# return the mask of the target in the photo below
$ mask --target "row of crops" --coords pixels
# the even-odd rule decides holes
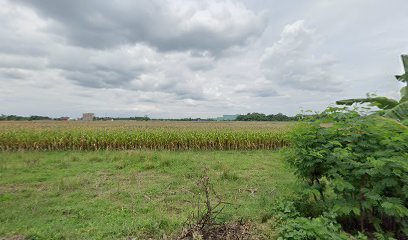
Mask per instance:
[[[65,124],[50,122],[43,122],[37,123],[33,122],[17,123],[10,122],[0,124],[0,150],[5,151],[32,150],[44,151],[67,150],[125,150],[140,149],[163,150],[240,150],[273,149],[280,148],[288,144],[287,136],[288,126],[280,124],[261,124],[257,126],[253,124],[221,123],[198,123],[194,125],[190,123],[131,123],[127,122],[103,123],[69,123]]]

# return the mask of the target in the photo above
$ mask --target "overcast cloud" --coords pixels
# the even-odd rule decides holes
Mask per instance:
[[[397,98],[399,85],[392,75],[403,72],[399,55],[408,52],[408,3],[404,0],[351,0],[337,1],[317,0],[303,1],[299,0],[281,1],[245,0],[240,1],[216,0],[203,1],[159,0],[86,1],[42,0],[0,0],[0,114],[64,116],[78,117],[83,112],[94,112],[99,116],[133,116],[148,115],[152,117],[214,117],[218,115],[253,112],[296,114],[302,109],[320,110],[342,98],[363,96],[368,92]]]

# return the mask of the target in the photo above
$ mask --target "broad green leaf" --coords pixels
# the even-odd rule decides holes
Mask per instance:
[[[408,73],[406,73],[402,75],[397,75],[395,76],[398,81],[404,82],[408,83]]]
[[[408,73],[408,55],[401,55],[402,60],[404,67],[405,72]]]
[[[407,119],[408,119],[408,101],[406,101],[389,110],[383,115],[386,117],[388,117],[397,120],[403,121]]]
[[[403,55],[401,56],[404,67],[405,73],[402,75],[398,75],[396,76],[397,80],[403,82],[408,83],[408,55]]]
[[[408,101],[408,86],[404,86],[406,87],[401,88],[400,92],[401,96],[400,103]]]
[[[369,98],[364,98],[348,99],[337,101],[336,104],[341,105],[351,105],[355,103],[370,103],[371,106],[375,106],[381,109],[388,110],[386,109],[391,109],[396,106],[398,105],[398,101],[396,101],[396,100],[384,97],[371,97]]]

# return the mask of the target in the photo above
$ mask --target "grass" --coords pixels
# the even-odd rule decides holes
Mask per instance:
[[[276,197],[290,194],[295,185],[295,177],[286,170],[278,153],[269,151],[188,151],[184,152],[154,151],[98,151],[94,152],[0,152],[0,237],[23,236],[41,239],[124,239],[129,237],[142,238],[160,238],[164,235],[169,236],[181,230],[184,222],[193,211],[197,189],[196,183],[206,168],[216,191],[224,201],[232,203],[226,207],[221,217],[222,221],[249,220],[259,224],[268,217],[273,202]]]

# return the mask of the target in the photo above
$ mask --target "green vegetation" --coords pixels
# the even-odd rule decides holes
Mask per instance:
[[[236,119],[236,121],[295,121],[299,119],[299,117],[298,116],[292,117],[287,116],[281,113],[276,114],[272,114],[268,115],[261,113],[248,113],[245,115],[239,115]]]
[[[321,121],[302,124],[292,131],[291,140],[291,147],[287,152],[286,158],[295,170],[295,174],[304,181],[309,197],[300,201],[308,202],[311,209],[317,206],[324,206],[317,211],[312,214],[303,212],[300,216],[313,217],[308,224],[312,227],[317,218],[322,218],[324,213],[334,216],[336,221],[342,225],[344,230],[354,234],[367,235],[371,237],[375,235],[394,237],[401,239],[408,234],[408,187],[408,128],[394,120],[375,115],[363,117],[356,112],[335,108],[329,108],[324,114],[331,125],[323,125]],[[307,221],[303,218],[298,218],[295,222]],[[302,239],[309,239],[306,232]],[[300,229],[295,227],[292,232],[296,232]]]
[[[94,120],[99,121],[101,120],[104,121],[118,120],[123,121],[147,121],[152,120],[147,116],[141,117],[137,117],[137,116],[135,117],[95,117]]]
[[[400,89],[401,98],[397,101],[398,100],[391,99],[384,97],[370,96],[369,94],[367,98],[362,98],[341,100],[336,102],[339,105],[351,105],[357,103],[368,103],[372,106],[375,106],[384,111],[378,112],[386,117],[401,121],[408,126],[407,118],[408,120],[408,55],[403,55],[401,56],[404,67],[405,73],[402,75],[397,75],[396,78],[399,81],[407,85]]]
[[[296,124],[269,122],[229,122],[225,123],[205,122],[161,122],[157,121],[139,122],[61,122],[41,121],[0,123],[0,177],[0,236],[58,239],[65,238],[105,239],[132,238],[173,238],[181,233],[193,239],[196,233],[207,236],[230,236],[236,230],[246,236],[248,227],[252,226],[251,233],[254,238],[303,240],[326,239],[408,239],[408,168],[407,85],[401,89],[401,97],[399,101],[382,97],[371,97],[338,101],[342,105],[352,105],[356,103],[367,103],[380,109],[367,116],[357,109],[352,110],[348,107],[330,107],[321,114],[299,115],[300,122]],[[266,121],[270,118],[292,120],[283,115],[267,115],[254,113],[240,116],[242,121]],[[264,150],[277,149],[286,146],[284,157],[291,169],[285,169],[278,153]],[[406,73],[396,78],[407,84],[408,56],[402,56]],[[226,208],[218,216],[219,203],[226,203]],[[214,194],[218,203],[211,205],[210,194]],[[188,150],[183,152],[162,150]],[[231,151],[211,151],[207,150],[235,150]]]
[[[166,122],[93,122],[86,123],[82,122],[46,122],[6,122],[0,123],[0,150],[45,150],[49,151],[74,150],[128,150],[139,149],[162,150],[244,150],[267,149],[277,149],[288,144],[287,138],[288,124],[284,123],[253,124],[204,122],[200,123]]]
[[[291,195],[295,185],[295,177],[285,169],[279,154],[269,151],[190,151],[180,152],[158,151],[110,151],[76,152],[0,152],[0,236],[30,236],[37,239],[122,239],[129,237],[137,237],[144,239],[151,237],[155,239],[162,238],[164,234],[169,237],[181,231],[184,223],[195,208],[197,189],[196,183],[200,178],[205,168],[216,192],[224,202],[228,202],[219,218],[225,222],[241,220],[251,221],[255,227],[262,225],[262,221],[270,218],[273,204],[277,197]]]
[[[401,99],[398,101],[384,97],[375,97],[341,100],[336,103],[340,105],[349,105],[367,103],[380,109],[371,114],[362,116],[358,108],[351,110],[347,107],[330,107],[320,115],[307,118],[305,122],[297,124],[290,135],[291,146],[286,152],[285,158],[294,170],[295,175],[304,183],[304,190],[295,197],[278,203],[274,213],[275,222],[274,227],[282,239],[408,239],[408,136],[408,110],[407,106],[408,87],[404,86],[401,90]],[[408,83],[408,56],[404,55],[402,57],[406,73],[401,76],[396,76],[399,81]]]
[[[51,118],[46,116],[37,116],[35,115],[27,117],[14,115],[2,115],[4,114],[0,115],[0,121],[28,121],[45,120],[51,120]]]
[[[278,232],[280,237],[277,239],[292,240],[315,239],[323,239],[344,240],[351,239],[350,235],[342,231],[340,224],[336,223],[335,216],[336,215],[324,213],[319,216],[314,216],[314,218],[307,217],[303,217],[300,211],[304,214],[307,209],[302,209],[298,210],[299,206],[296,206],[292,201],[278,202],[274,208],[273,226]],[[299,205],[300,201],[305,201],[305,199],[297,199]],[[316,208],[314,205],[312,208]]]

